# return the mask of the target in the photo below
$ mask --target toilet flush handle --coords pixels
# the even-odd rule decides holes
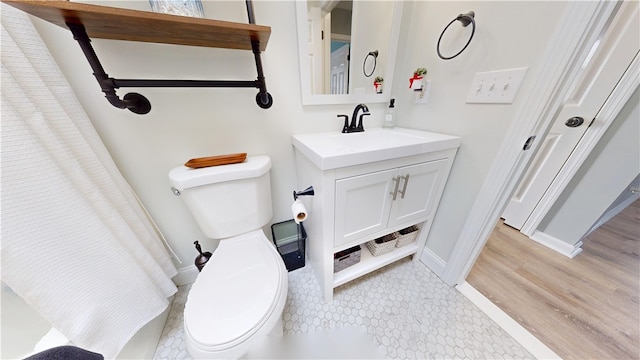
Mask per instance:
[[[181,194],[181,192],[179,190],[172,186],[171,189],[171,190],[175,196],[180,196]]]

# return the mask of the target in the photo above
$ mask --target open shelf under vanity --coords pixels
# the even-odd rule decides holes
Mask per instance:
[[[367,274],[403,258],[418,253],[419,247],[416,242],[396,249],[388,253],[377,256],[372,255],[363,243],[362,246],[360,262],[338,272],[333,275],[333,287],[335,288],[359,277]]]

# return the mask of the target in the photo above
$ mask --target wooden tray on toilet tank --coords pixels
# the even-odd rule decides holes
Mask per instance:
[[[205,157],[191,159],[184,164],[185,166],[196,169],[197,168],[201,168],[215,166],[231,164],[240,163],[245,161],[248,153],[237,153],[235,154],[230,154]]]

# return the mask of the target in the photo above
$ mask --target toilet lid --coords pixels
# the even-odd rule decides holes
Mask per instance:
[[[261,231],[261,230],[228,239],[221,240],[219,245],[191,288],[185,308],[184,315],[185,328],[193,340],[205,348],[220,349],[234,346],[258,330],[273,312],[278,299],[282,280],[282,270],[279,263],[283,261]]]

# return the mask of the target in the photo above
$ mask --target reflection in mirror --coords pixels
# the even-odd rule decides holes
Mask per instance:
[[[343,0],[343,1],[334,2],[329,6],[336,6],[331,9],[323,9],[324,17],[327,24],[322,32],[330,34],[328,72],[325,65],[325,69],[320,69],[324,86],[317,89],[312,89],[314,93],[322,94],[326,93],[335,94],[344,94],[348,93],[349,85],[349,66],[351,39],[352,7],[352,1]],[[312,69],[312,71],[317,71],[317,69]],[[311,0],[308,4],[312,4]]]
[[[377,58],[379,54],[378,50],[374,50],[376,51],[369,52],[365,58],[363,64],[363,72],[365,77],[371,77],[376,69],[377,65]],[[381,75],[380,78],[382,78]]]
[[[302,95],[304,104],[321,104],[367,102],[387,102],[389,93],[378,93],[383,89],[374,85],[374,78],[383,78],[387,89],[391,87],[401,12],[402,1],[309,0],[296,2]]]

